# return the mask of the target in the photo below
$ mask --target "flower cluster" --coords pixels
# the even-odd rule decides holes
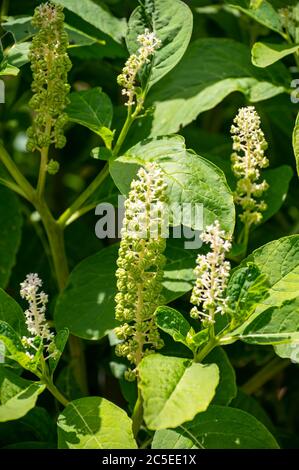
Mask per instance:
[[[117,81],[119,85],[123,87],[122,92],[127,98],[126,106],[130,107],[135,104],[136,90],[136,78],[138,73],[144,65],[150,62],[149,57],[153,55],[157,49],[161,46],[161,41],[156,37],[155,33],[145,29],[143,34],[138,35],[137,40],[140,46],[136,54],[131,54],[126,62],[121,74],[118,76]]]
[[[214,318],[217,313],[224,314],[227,308],[227,304],[228,300],[225,295],[228,279],[230,272],[230,263],[225,260],[225,254],[231,249],[231,243],[223,230],[221,230],[219,222],[215,220],[214,224],[207,226],[205,231],[201,235],[201,239],[206,243],[210,244],[211,251],[204,255],[198,255],[197,260],[197,265],[195,269],[196,280],[191,297],[191,303],[195,305],[190,312],[191,317],[196,319],[201,318],[205,327],[214,323]]]
[[[54,338],[54,334],[50,330],[45,317],[46,307],[48,300],[48,296],[43,291],[39,291],[43,283],[36,273],[27,274],[25,281],[22,282],[20,286],[21,287],[20,292],[21,297],[28,301],[29,307],[25,312],[27,329],[32,336],[30,337],[23,337],[23,344],[28,347],[34,348],[41,343],[46,346],[48,351],[51,346]]]
[[[268,159],[265,157],[264,152],[267,148],[267,143],[260,127],[260,119],[253,106],[248,106],[240,109],[231,128],[231,132],[233,140],[233,148],[234,152],[231,157],[232,163],[232,167],[234,174],[238,180],[235,192],[235,202],[240,205],[243,211],[240,215],[242,222],[249,228],[252,224],[256,224],[260,222],[262,218],[262,213],[267,207],[264,201],[257,201],[256,198],[260,198],[264,191],[268,190],[268,185],[265,180],[258,182],[260,178],[260,169],[267,167],[269,163]]]
[[[125,214],[122,231],[122,237],[119,252],[117,273],[116,318],[123,324],[115,330],[117,337],[123,341],[116,346],[116,354],[127,358],[133,365],[133,370],[126,371],[126,379],[134,380],[137,372],[136,368],[143,357],[154,350],[162,347],[163,343],[159,336],[154,316],[155,309],[164,301],[161,295],[163,272],[165,261],[163,253],[166,245],[166,240],[163,236],[166,204],[167,199],[166,192],[167,186],[163,178],[161,171],[157,165],[153,163],[138,171],[137,178],[131,182],[131,190],[125,203]]]
[[[64,30],[64,17],[61,6],[50,3],[45,3],[38,6],[35,10],[32,23],[39,30],[33,39],[30,49],[29,57],[33,74],[32,90],[34,94],[31,99],[29,104],[34,112],[34,118],[32,126],[27,130],[28,138],[27,147],[29,151],[39,150],[53,143],[56,148],[62,148],[65,144],[66,140],[63,132],[63,128],[67,121],[67,114],[63,111],[68,103],[68,95],[70,88],[67,82],[67,74],[71,67],[71,63],[66,51],[68,46],[68,37]]]

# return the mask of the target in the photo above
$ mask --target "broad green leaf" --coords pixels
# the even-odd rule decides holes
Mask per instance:
[[[153,449],[278,449],[278,445],[274,438],[263,424],[262,424],[254,417],[247,413],[236,408],[232,408],[214,405],[211,405],[206,412],[198,414],[193,421],[177,428],[173,430],[163,430],[156,432],[154,438],[152,446]]]
[[[156,86],[149,93],[147,105],[155,105],[155,111],[148,121],[151,136],[163,135],[175,132],[192,122],[199,114],[213,108],[232,92],[238,91],[244,94],[248,101],[255,102],[271,98],[289,89],[291,79],[288,71],[281,62],[266,69],[258,69],[252,65],[249,48],[245,45],[229,39],[217,38],[204,38],[193,41],[180,63]]]
[[[258,305],[256,312],[254,316],[258,315],[263,311],[269,307],[280,306],[284,301],[291,300],[299,296],[299,235],[292,235],[271,242],[257,249],[247,258],[242,262],[241,267],[250,262],[254,263],[260,269],[261,273],[267,275],[270,287],[269,292],[269,296]]]
[[[235,398],[237,394],[236,375],[233,367],[230,362],[228,357],[223,348],[217,347],[209,353],[206,357],[203,362],[205,364],[211,364],[215,363],[218,367],[220,375],[219,383],[214,397],[212,403],[212,404],[221,405],[227,406]]]
[[[87,397],[70,402],[58,418],[58,447],[61,449],[136,449],[137,445],[133,437],[131,420],[123,410],[111,402],[103,398],[97,397]]]
[[[290,54],[294,53],[299,49],[299,45],[294,45],[286,43],[287,44],[272,44],[266,43],[258,42],[253,45],[251,55],[252,53],[252,62],[255,66],[264,68],[276,62]]]
[[[68,328],[71,333],[83,338],[97,340],[105,336],[107,332],[118,325],[115,319],[115,305],[116,283],[115,272],[117,267],[116,263],[119,245],[115,244],[109,247],[104,248],[94,255],[90,256],[79,264],[70,275],[67,286],[58,299],[55,312],[55,324],[57,329]],[[185,250],[169,239],[166,250],[167,263],[164,269],[163,295],[167,303],[174,300],[192,289],[192,282],[194,278],[193,270],[196,254],[191,250]]]
[[[296,165],[298,175],[299,177],[299,114],[298,112],[297,116],[293,132],[293,148],[295,157]]]
[[[31,371],[31,372],[35,372],[39,358],[39,354],[37,353],[33,361],[26,353],[26,351],[21,342],[21,339],[8,323],[0,320],[0,341],[4,344],[5,348],[5,355],[11,359],[17,362],[24,368]]]
[[[231,320],[230,324],[232,328],[237,326],[248,319],[254,311],[259,302],[260,302],[267,297],[269,285],[267,276],[265,274],[261,274],[260,269],[255,265],[249,262],[248,265],[235,270],[230,278],[227,290],[227,295],[229,299],[229,303]]]
[[[126,23],[125,19],[120,19],[113,16],[109,10],[103,6],[90,0],[73,0],[58,0],[56,2],[77,15],[85,21],[114,39],[115,41],[120,43],[125,34],[126,28]]]
[[[88,90],[70,93],[70,103],[66,109],[69,119],[69,120],[80,124],[88,128],[102,137],[105,143],[110,141],[109,147],[111,144],[111,132],[113,138],[113,133],[108,129],[111,123],[113,112],[112,104],[109,97],[103,92],[99,86]]]
[[[8,370],[4,367],[0,367],[0,422],[15,420],[20,418],[27,414],[28,411],[32,409],[35,405],[39,394],[43,392],[45,388],[45,385],[39,382],[35,382],[23,379]]]
[[[294,342],[299,343],[299,296],[298,298],[286,301],[279,307],[271,307],[265,310],[251,322],[247,326],[239,337],[243,341],[253,344],[271,344],[290,343]]]
[[[18,43],[14,45],[10,48],[8,53],[7,56],[8,65],[19,68],[25,64],[29,62],[28,54],[29,52],[30,42],[21,42],[23,43]]]
[[[157,309],[155,314],[156,318],[156,322],[159,328],[171,336],[176,342],[180,342],[188,346],[188,340],[187,338],[189,334],[191,340],[192,333],[190,324],[188,322],[181,313],[174,309],[166,306],[162,306]]]
[[[244,13],[259,23],[276,32],[280,34],[284,37],[284,33],[282,23],[279,15],[270,2],[266,0],[260,1],[257,7],[251,4],[250,0],[225,0],[226,3]]]
[[[265,411],[254,397],[245,393],[239,388],[237,395],[231,403],[231,407],[240,409],[244,411],[253,416],[267,428],[271,433],[275,435],[276,431],[274,426],[269,417]]]
[[[67,343],[69,335],[69,332],[67,328],[65,328],[57,332],[54,341],[56,350],[54,356],[50,356],[48,361],[49,369],[51,375],[52,377],[54,373]]]
[[[155,33],[162,43],[160,48],[156,50],[151,63],[149,75],[148,87],[150,87],[158,81],[164,76],[180,61],[186,50],[191,37],[193,22],[192,13],[188,6],[183,2],[179,0],[144,0],[144,2],[134,10],[129,20],[126,40],[128,49],[131,54],[136,52],[140,46],[137,40],[137,36],[143,33],[146,28]]]
[[[35,405],[26,415],[15,421],[8,421],[4,423],[1,423],[0,430],[0,448],[16,445],[24,442],[47,443],[45,442],[51,443],[55,448],[57,439],[56,428],[53,418],[49,415],[45,409]]]
[[[174,428],[184,423],[193,419],[196,414],[206,410],[214,396],[219,379],[219,372],[218,367],[214,364],[202,365],[204,364],[193,363],[189,360],[181,358],[164,356],[157,354],[153,354],[144,358],[138,367],[140,380],[139,385],[143,399],[144,415],[144,419],[148,428],[154,430],[169,428]]]
[[[22,220],[21,210],[18,199],[13,192],[1,186],[0,187],[0,224],[1,228],[0,247],[0,286],[5,288],[9,279],[11,270],[15,263],[15,258],[20,244]]]
[[[291,167],[287,165],[282,165],[276,168],[263,171],[262,176],[267,182],[269,186],[267,191],[263,194],[261,199],[263,199],[267,205],[266,209],[263,213],[263,218],[261,223],[265,222],[275,214],[281,207],[285,200],[288,193],[289,185],[294,173]]]
[[[186,150],[184,138],[177,135],[170,135],[146,140],[139,143],[130,149],[122,156],[110,162],[110,173],[120,191],[124,194],[128,193],[131,181],[135,176],[139,166],[151,161],[158,163],[164,173],[168,188],[169,204],[191,204],[191,211],[184,214],[183,224],[199,230],[203,228],[201,218],[195,215],[196,205],[203,204],[203,218],[204,225],[212,223],[216,218],[227,233],[232,233],[234,226],[234,208],[232,195],[227,185],[224,175],[221,170],[205,159],[190,151]],[[178,226],[181,222],[180,214],[174,214],[172,224]]]
[[[27,332],[25,321],[25,317],[22,309],[17,302],[1,289],[0,290],[0,320],[5,322],[9,324],[21,337]]]

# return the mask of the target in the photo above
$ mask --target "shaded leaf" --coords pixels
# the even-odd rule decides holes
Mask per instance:
[[[136,449],[137,445],[133,437],[131,420],[123,410],[106,399],[97,397],[86,397],[71,402],[58,417],[58,448],[63,449]]]
[[[238,409],[214,405],[211,405],[206,412],[198,414],[193,421],[173,430],[164,430],[156,432],[154,438],[152,446],[153,449],[277,449],[278,446],[274,438],[262,423],[251,415]]]

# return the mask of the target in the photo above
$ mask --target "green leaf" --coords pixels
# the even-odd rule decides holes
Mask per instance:
[[[284,32],[283,27],[280,16],[271,4],[271,3],[266,0],[264,0],[256,7],[250,8],[251,6],[249,0],[225,0],[226,3],[244,13],[259,23],[276,32],[280,34],[284,37]]]
[[[1,186],[0,187],[0,224],[1,228],[0,247],[0,287],[6,287],[12,268],[15,263],[15,258],[19,247],[21,236],[22,219],[21,210],[18,199],[13,192]]]
[[[126,20],[114,17],[106,7],[96,3],[91,0],[84,0],[84,3],[80,0],[57,0],[57,3],[76,14],[85,21],[109,36],[111,36],[116,42],[121,43],[122,38],[125,36],[126,26]]]
[[[173,71],[160,82],[158,87],[154,87],[149,94],[147,104],[155,106],[154,114],[149,119],[150,136],[163,135],[176,132],[191,122],[201,113],[213,108],[232,92],[238,91],[244,94],[247,100],[251,102],[256,102],[270,98],[288,90],[291,79],[288,71],[281,62],[266,69],[258,69],[252,65],[249,48],[245,45],[229,39],[217,38],[203,38],[192,42],[183,58]]]
[[[258,42],[256,42],[253,46],[251,53],[252,55],[252,62],[255,66],[263,68],[268,66],[291,54],[295,53],[298,49],[299,45],[294,45],[286,43],[282,44],[281,43],[277,44],[273,44]]]
[[[55,356],[51,355],[48,360],[49,370],[52,377],[55,371],[63,352],[67,343],[69,335],[69,329],[65,328],[61,330],[56,334],[54,341],[56,349],[55,352]]]
[[[67,327],[72,334],[87,339],[97,340],[105,336],[107,332],[118,325],[115,319],[115,305],[116,283],[115,272],[117,267],[116,263],[119,245],[114,244],[85,259],[74,269],[69,278],[67,286],[58,299],[55,311],[55,323],[57,330]],[[164,269],[163,295],[167,302],[173,301],[184,293],[192,289],[192,282],[194,278],[193,271],[196,254],[191,250],[184,250],[168,239],[166,251],[167,263]]]
[[[29,60],[28,55],[30,46],[30,42],[23,42],[21,43],[17,43],[12,46],[9,50],[7,57],[8,65],[19,68],[25,64],[29,62]]]
[[[37,353],[34,360],[30,359],[26,353],[26,351],[21,342],[21,339],[8,323],[0,320],[0,341],[4,342],[5,350],[5,356],[7,356],[11,359],[17,362],[24,368],[34,373],[37,367],[39,359],[39,354]]]
[[[293,147],[295,158],[297,171],[298,177],[299,175],[299,114],[298,112],[297,116],[293,132],[292,143],[293,141]]]
[[[22,309],[17,302],[1,289],[0,290],[0,320],[5,322],[9,324],[21,337],[26,334],[27,330],[25,322],[25,317]]]
[[[297,298],[283,302],[281,306],[277,307],[271,307],[265,310],[251,322],[246,327],[239,337],[242,341],[253,344],[261,344],[265,345],[270,344],[290,343],[294,342],[299,343],[299,296]]]
[[[70,104],[67,106],[66,111],[70,120],[86,127],[102,137],[105,143],[109,142],[111,147],[111,132],[113,138],[113,133],[108,129],[111,124],[113,112],[112,104],[109,97],[103,92],[99,86],[88,90],[70,93]]]
[[[182,358],[163,356],[159,354],[153,354],[144,358],[138,367],[140,380],[139,384],[143,400],[144,414],[144,419],[148,428],[154,430],[169,428],[173,428],[193,419],[196,414],[205,411],[209,405],[214,395],[219,379],[219,374],[218,367],[214,364],[205,365],[192,362]]]
[[[253,416],[265,426],[271,433],[275,435],[275,428],[271,421],[269,417],[257,400],[252,396],[248,395],[239,388],[237,395],[231,403],[232,408],[237,408],[242,410]]]
[[[95,159],[104,160],[102,161],[107,161],[113,157],[112,151],[105,147],[96,147],[91,150],[91,156]]]
[[[234,369],[225,351],[221,348],[217,347],[210,352],[206,357],[203,362],[205,364],[211,364],[215,363],[218,367],[220,374],[220,378],[216,393],[213,399],[212,404],[228,406],[235,397],[236,397],[237,393],[236,376]]]
[[[180,342],[184,344],[189,347],[187,338],[190,333],[190,340],[192,335],[191,326],[181,313],[174,309],[166,306],[160,306],[156,311],[156,322],[158,327],[165,332],[171,336],[176,342]]]
[[[45,385],[38,382],[29,381],[22,378],[9,371],[4,367],[0,367],[0,422],[15,420],[20,418],[27,414],[28,411],[32,409],[35,405],[39,394],[43,392],[45,388]]]
[[[235,327],[249,318],[255,310],[259,302],[266,298],[269,286],[267,277],[265,274],[261,274],[260,269],[252,263],[248,263],[248,265],[235,270],[230,278],[227,290],[227,295],[229,299],[229,303],[231,319],[231,328]]]
[[[155,52],[150,68],[148,86],[149,88],[163,77],[180,61],[186,50],[191,37],[193,22],[192,13],[188,6],[183,2],[179,0],[146,0],[134,10],[129,20],[126,40],[128,49],[131,54],[136,52],[140,46],[137,40],[137,36],[143,33],[146,28],[154,32],[158,38],[162,41],[162,46]]]
[[[234,208],[232,195],[227,185],[224,175],[221,170],[208,161],[192,152],[186,150],[184,139],[176,134],[142,141],[127,151],[125,155],[110,162],[110,173],[120,191],[124,194],[128,193],[131,181],[135,177],[138,167],[150,161],[158,163],[164,173],[168,188],[168,196],[170,204],[186,203],[191,204],[191,210],[189,214],[184,214],[183,224],[199,230],[203,228],[201,219],[194,214],[197,203],[203,205],[203,211],[204,225],[212,223],[216,218],[227,233],[232,233],[234,226]],[[181,224],[180,214],[175,214],[171,224],[176,225]],[[215,193],[214,187],[218,187]]]
[[[241,266],[245,266],[248,262],[252,262],[259,268],[260,272],[268,277],[270,287],[269,291],[269,295],[264,301],[260,302],[254,315],[255,317],[271,306],[279,306],[285,301],[295,299],[298,295],[299,271],[299,235],[291,235],[271,242],[257,249],[247,258],[242,262]]]
[[[87,397],[72,401],[59,416],[58,421],[58,447],[61,449],[136,449],[137,445],[133,437],[131,420],[123,410],[106,399],[98,397]]]
[[[288,193],[289,185],[294,173],[292,168],[287,165],[282,165],[276,168],[263,171],[262,176],[267,182],[269,186],[267,190],[263,195],[262,198],[267,205],[266,209],[263,213],[263,218],[261,224],[265,222],[278,212],[285,200]]]
[[[277,449],[278,446],[274,438],[262,423],[249,414],[238,409],[214,405],[211,405],[206,412],[198,414],[193,421],[177,428],[173,430],[164,430],[156,432],[154,438],[152,446],[153,449]]]

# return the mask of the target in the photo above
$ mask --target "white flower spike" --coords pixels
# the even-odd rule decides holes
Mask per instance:
[[[205,255],[198,255],[197,260],[197,265],[194,271],[196,276],[196,280],[191,297],[191,303],[195,305],[191,310],[190,314],[192,318],[201,318],[205,327],[215,323],[215,316],[217,313],[224,314],[226,310],[228,300],[225,295],[228,279],[230,272],[230,263],[225,260],[225,254],[231,249],[231,243],[223,230],[221,230],[219,222],[217,220],[211,225],[206,227],[206,229],[201,235],[201,239],[206,243],[210,244],[211,251]]]
[[[232,169],[238,181],[235,192],[235,202],[240,205],[243,210],[240,216],[241,221],[249,228],[252,224],[256,224],[260,222],[262,218],[262,213],[267,207],[264,201],[257,201],[256,198],[259,198],[268,188],[268,183],[264,180],[259,183],[260,175],[260,169],[267,167],[269,163],[268,159],[264,156],[264,152],[268,146],[260,126],[260,118],[253,106],[249,106],[240,109],[231,128],[231,132],[233,140],[233,148],[234,152],[231,157],[232,163]]]
[[[31,338],[23,338],[23,342],[33,347],[33,342],[36,337],[40,337],[43,342],[48,343],[52,343],[55,334],[51,333],[45,317],[46,305],[48,302],[48,296],[42,291],[38,292],[42,285],[42,281],[36,273],[27,274],[25,281],[20,284],[20,296],[29,302],[29,307],[25,312],[27,329],[32,336]]]
[[[154,54],[156,49],[158,49],[161,45],[161,41],[156,36],[154,32],[150,32],[149,29],[145,29],[143,34],[138,35],[137,40],[140,46],[136,54],[131,54],[126,62],[122,72],[117,78],[118,84],[122,86],[122,94],[127,97],[126,106],[130,107],[136,103],[135,99],[136,95],[136,86],[135,84],[137,75],[144,65],[150,62],[149,57]]]

